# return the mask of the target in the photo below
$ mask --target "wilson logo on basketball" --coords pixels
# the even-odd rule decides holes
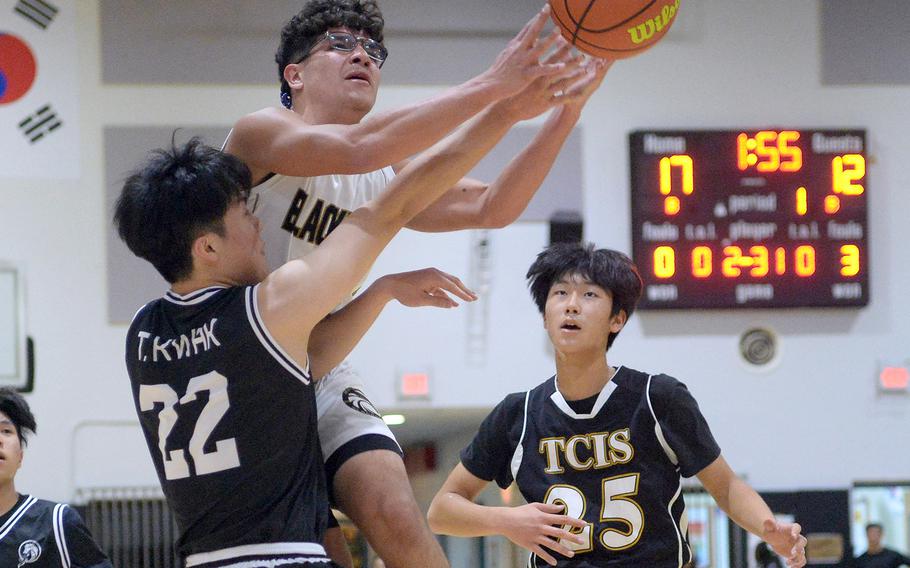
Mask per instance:
[[[658,15],[643,22],[627,30],[633,43],[637,45],[650,40],[655,34],[660,32],[671,23],[679,8],[680,0],[676,0],[671,4],[665,5]]]

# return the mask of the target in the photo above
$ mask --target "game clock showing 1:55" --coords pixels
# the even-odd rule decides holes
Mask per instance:
[[[630,134],[632,254],[645,283],[640,309],[832,307],[858,307],[869,303],[869,274],[866,201],[868,189],[865,130],[803,129],[744,129],[701,131],[637,131]]]

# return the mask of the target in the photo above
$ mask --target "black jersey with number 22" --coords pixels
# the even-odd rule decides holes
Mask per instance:
[[[256,287],[212,288],[181,296],[170,292],[139,310],[128,332],[126,359],[138,416],[163,489],[180,528],[178,549],[182,556],[263,543],[321,543],[327,522],[327,503],[322,458],[317,437],[314,391],[307,370],[287,355],[269,334],[261,320],[256,300]]]

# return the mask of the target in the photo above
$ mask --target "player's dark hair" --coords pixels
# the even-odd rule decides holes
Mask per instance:
[[[247,199],[251,185],[251,174],[247,166],[237,158],[206,145],[195,137],[179,148],[173,140],[170,149],[156,149],[145,164],[127,178],[115,206],[114,221],[120,236],[134,254],[149,261],[168,282],[173,283],[188,277],[193,267],[191,250],[193,242],[200,236],[208,232],[224,235],[224,216],[231,205]]]
[[[884,532],[883,525],[879,523],[870,523],[866,525],[865,530],[867,531],[874,528],[880,530],[878,531]]]
[[[0,389],[0,412],[6,415],[16,428],[17,434],[21,444],[26,445],[27,441],[25,432],[35,433],[37,428],[35,419],[25,398],[13,389],[8,387],[4,387]]]
[[[531,295],[539,310],[543,314],[545,310],[546,301],[552,285],[567,275],[578,275],[608,291],[612,297],[612,316],[624,311],[628,320],[631,316],[641,296],[643,284],[637,268],[628,256],[618,251],[607,249],[596,249],[593,244],[570,243],[555,243],[539,254],[526,275]],[[619,332],[609,333],[607,348],[609,349]]]
[[[281,97],[283,105],[290,108],[291,94],[289,86],[283,76],[284,70],[289,64],[298,62],[307,56],[314,45],[331,28],[346,27],[352,30],[364,32],[377,42],[383,42],[384,19],[375,0],[310,0],[304,6],[301,11],[285,24],[282,30],[279,47],[275,55],[281,87]]]

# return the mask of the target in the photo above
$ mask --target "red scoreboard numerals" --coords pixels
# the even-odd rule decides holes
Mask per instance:
[[[745,171],[753,167],[756,171],[764,173],[775,172],[795,172],[801,170],[803,163],[802,149],[794,145],[800,137],[800,132],[787,130],[778,132],[772,131],[761,131],[750,137],[745,133],[740,133],[737,138],[737,166],[740,171]]]
[[[678,214],[681,208],[681,203],[679,197],[671,194],[673,187],[673,167],[680,168],[681,178],[681,186],[683,195],[691,195],[694,191],[693,159],[687,155],[673,155],[668,157],[663,157],[660,161],[660,171],[659,178],[661,194],[665,196],[664,203],[664,213],[671,216]]]
[[[840,211],[841,201],[841,196],[855,196],[862,195],[865,190],[864,186],[856,182],[862,181],[865,176],[866,166],[864,157],[859,154],[848,154],[835,157],[832,161],[832,194],[825,197],[824,206],[825,212],[832,215]]]

